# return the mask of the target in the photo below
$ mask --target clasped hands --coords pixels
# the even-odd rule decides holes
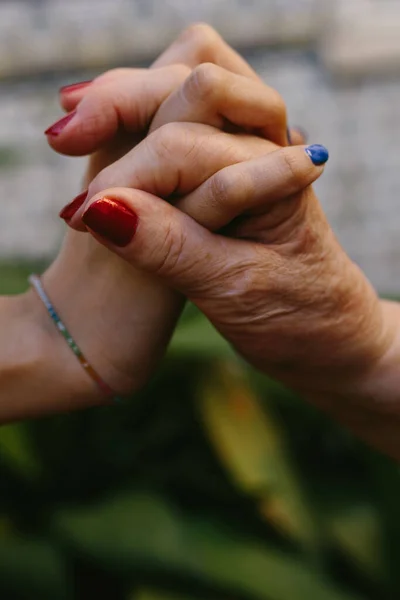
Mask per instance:
[[[59,98],[68,115],[46,131],[50,145],[58,152],[69,155],[90,155],[85,191],[61,211],[69,229],[59,256],[43,276],[44,285],[61,315],[102,377],[121,394],[137,390],[149,379],[166,348],[186,298],[193,302],[242,356],[255,367],[293,387],[357,431],[350,403],[341,399],[354,396],[354,408],[365,381],[390,351],[395,339],[387,313],[393,308],[380,301],[371,285],[338,244],[311,185],[322,173],[328,154],[320,145],[304,146],[300,134],[292,130],[289,144],[285,103],[276,91],[265,85],[247,63],[207,25],[195,25],[184,32],[150,69],[117,69],[100,76],[92,82],[63,88]],[[82,381],[81,397],[94,404],[103,401],[91,383]],[[359,434],[375,442],[364,430]]]

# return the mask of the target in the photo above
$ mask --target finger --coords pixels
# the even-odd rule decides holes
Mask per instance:
[[[90,86],[94,85],[94,80],[84,81],[65,85],[59,89],[59,99],[61,107],[63,108],[65,112],[72,112],[83,98],[88,90]]]
[[[167,49],[153,65],[152,70],[177,64],[193,67],[203,62],[213,62],[233,72],[255,80],[260,81],[259,77],[242,57],[226,44],[216,31],[207,25],[199,24],[190,27]],[[84,124],[76,120],[77,115],[72,119],[62,120],[48,129],[50,143],[55,150],[62,153],[73,155],[81,155],[94,152],[103,143],[110,140],[116,121],[113,106],[113,98],[111,98],[111,107],[102,107],[100,123],[104,129],[105,139],[101,135],[102,129],[93,133],[95,141],[100,138],[100,142],[87,145],[86,134],[82,141],[70,139],[75,135],[81,135]],[[112,84],[116,85],[120,81],[125,90],[128,78],[134,69],[115,69],[107,72],[91,82],[84,82],[84,86],[77,84],[70,86],[64,86],[60,91],[60,101],[63,108],[70,114],[77,110],[86,96],[98,92],[103,84],[110,84],[108,95],[113,96]],[[83,109],[82,118],[79,114],[78,119],[90,119],[89,111]],[[105,126],[107,115],[111,118],[109,124]],[[147,102],[145,98],[142,106],[147,107]],[[94,104],[101,104],[101,97]],[[89,136],[93,128],[89,126]],[[144,90],[140,90],[142,99]],[[150,101],[154,99],[149,93]],[[162,97],[160,104],[166,96]],[[135,95],[130,101],[134,101]]]
[[[49,128],[46,132],[50,144],[56,151],[70,155],[84,155],[94,152],[98,147],[111,140],[121,128],[132,134],[145,131],[160,105],[170,94],[187,76],[190,71],[183,65],[174,65],[163,69],[150,71],[145,69],[124,70],[117,75],[89,87],[83,99],[74,111]]]
[[[289,129],[288,130],[288,137],[289,145],[295,145],[293,146],[307,144],[308,140],[308,135],[306,131],[299,127],[293,127]]]
[[[171,123],[162,127],[146,138],[125,156],[102,171],[89,186],[88,198],[107,188],[119,186],[136,188],[166,198],[191,192],[219,170],[225,167],[266,153],[277,146],[270,142],[253,136],[238,136],[222,132],[212,127],[196,124]],[[72,217],[68,208],[67,212],[71,227],[82,230],[80,218],[85,206],[81,206]]]
[[[206,24],[200,23],[191,26],[184,31],[172,44],[155,62],[152,66],[157,68],[176,63],[182,63],[192,68],[204,63],[213,63],[233,72],[255,80],[260,80],[258,75],[242,57],[229,46],[213,28]]]
[[[220,129],[224,128],[227,122],[249,131],[255,131],[277,144],[282,146],[287,144],[287,130],[286,109],[284,101],[278,92],[262,83],[234,73],[211,63],[205,63],[195,68],[189,76],[176,91],[172,93],[159,109],[151,125],[151,132],[167,122],[194,122],[208,124]]]
[[[164,280],[166,284],[182,292],[189,297],[201,295],[231,262],[228,258],[230,241],[226,241],[203,228],[185,214],[163,200],[145,192],[123,188],[114,188],[100,193],[91,200],[84,213],[83,219],[88,230],[96,239],[133,265]]]
[[[305,189],[320,177],[329,156],[327,150],[321,146],[293,146],[280,149],[265,156],[227,167],[219,171],[194,191],[178,201],[176,206],[206,228],[215,231],[227,225],[239,215],[259,214],[268,210],[274,203],[290,197]]]
[[[90,90],[94,88],[98,89],[101,85],[110,83],[123,84],[126,78],[129,78],[136,75],[134,74],[141,69],[125,68],[114,68],[103,73],[94,79],[65,85],[59,89],[59,97],[61,106],[67,112],[73,111]]]
[[[184,64],[188,67],[193,68],[204,62],[210,62],[225,68],[230,71],[252,79],[260,81],[259,76],[242,57],[229,46],[213,28],[205,24],[195,24],[185,30],[179,37],[152,65],[151,69],[157,69],[175,64]],[[109,82],[118,79],[120,75],[129,75],[130,69],[114,69],[105,73],[91,82],[81,82],[60,88],[60,103],[66,112],[72,112],[88,92],[88,88],[94,85],[98,86],[105,81]]]

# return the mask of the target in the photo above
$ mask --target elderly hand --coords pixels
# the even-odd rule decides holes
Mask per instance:
[[[399,416],[400,306],[380,301],[367,281],[338,245],[311,190],[296,196],[296,188],[318,176],[305,162],[290,155],[271,155],[270,172],[265,172],[267,158],[221,171],[202,183],[197,191],[179,199],[178,206],[203,225],[215,230],[227,223],[223,233],[238,237],[237,241],[213,235],[196,226],[192,237],[193,221],[175,211],[154,225],[154,233],[170,222],[171,227],[141,241],[140,231],[152,230],[158,211],[173,211],[159,200],[146,221],[146,206],[153,206],[154,198],[147,198],[142,210],[143,193],[124,190],[115,194],[139,211],[138,236],[125,249],[107,246],[128,258],[128,262],[114,262],[90,236],[68,235],[66,249],[45,278],[66,316],[82,335],[82,341],[99,369],[118,390],[136,389],[148,376],[165,347],[182,305],[182,298],[167,287],[173,285],[187,293],[199,305],[242,354],[256,366],[293,386],[366,440],[399,459]],[[158,75],[146,71],[110,72],[88,86],[64,90],[61,97],[66,110],[78,110],[48,140],[60,152],[82,154],[86,151],[97,150],[91,159],[87,182],[144,137],[148,124],[164,99],[152,130],[169,120],[201,121],[233,132],[237,118],[247,131],[266,132],[285,146],[285,109],[276,93],[269,97],[267,110],[261,107],[259,121],[242,120],[237,86],[232,105],[220,80],[230,77],[210,65],[195,69],[198,62],[214,62],[232,72],[247,77],[242,89],[259,78],[209,27],[199,25],[186,31],[155,65]],[[107,170],[92,184],[89,196],[110,185],[131,184],[140,188],[139,177],[129,177],[129,162],[124,161],[121,178],[118,169]],[[176,147],[164,128],[159,139],[165,145],[158,162],[171,159],[178,170],[178,181],[185,171],[174,151]],[[192,131],[186,135],[186,148],[191,161],[198,150]],[[74,285],[77,310],[71,312],[67,297]],[[97,303],[90,320],[83,318],[100,297],[104,303],[102,312]],[[72,224],[83,229],[80,210]],[[220,267],[221,279],[212,272],[213,265]],[[175,185],[168,171],[169,192]],[[152,275],[160,271],[165,285]],[[297,132],[292,132],[293,141],[301,143]],[[202,242],[199,252],[194,248],[200,236]],[[271,108],[274,120],[266,115]],[[165,260],[160,266],[160,252]],[[162,249],[158,241],[167,242]],[[168,69],[168,63],[179,63]],[[181,86],[174,92],[174,83]]]
[[[320,175],[328,154],[322,146],[285,148],[222,168],[213,146],[218,137],[230,135],[208,131],[202,141],[202,125],[169,125],[154,133],[128,155],[101,173],[90,186],[88,199],[72,218],[70,226],[88,229],[97,240],[134,267],[156,276],[194,302],[243,357],[259,369],[292,386],[354,430],[359,435],[394,456],[399,456],[399,444],[388,434],[388,419],[379,420],[380,411],[374,393],[373,375],[391,352],[399,326],[393,327],[393,305],[381,303],[368,281],[339,245],[309,184]],[[207,164],[209,160],[219,165],[216,172],[190,192],[188,186],[195,163]],[[161,152],[152,164],[156,178],[145,163],[152,154],[148,149],[158,137]],[[175,145],[180,136],[189,144],[181,156]],[[174,206],[160,198],[179,195]],[[100,191],[109,182],[123,186]],[[240,135],[235,143],[243,143]],[[206,156],[200,153],[207,147]]]

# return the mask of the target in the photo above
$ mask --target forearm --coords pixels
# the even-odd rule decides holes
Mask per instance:
[[[338,373],[331,377],[327,377],[324,387],[319,390],[309,386],[304,386],[300,391],[301,395],[321,408],[368,443],[396,460],[400,461],[400,304],[392,302],[382,301],[381,305],[387,336],[391,341],[381,358],[372,366],[352,376],[347,373],[342,375]]]
[[[99,404],[104,400],[95,385],[84,371],[47,314],[46,309],[32,290],[24,295],[0,298],[0,329],[2,333],[0,341],[0,424],[12,421],[51,413],[62,412]]]

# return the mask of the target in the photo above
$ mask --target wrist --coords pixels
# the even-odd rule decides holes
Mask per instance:
[[[382,301],[380,305],[382,317],[382,333],[376,344],[371,342],[373,349],[381,351],[372,362],[366,362],[355,370],[351,369],[326,379],[325,384],[321,386],[309,386],[297,387],[297,391],[306,399],[313,403],[370,445],[395,459],[400,461],[400,443],[399,439],[400,423],[400,304]]]
[[[63,412],[102,403],[102,398],[95,385],[86,374],[54,325],[41,301],[31,289],[24,295],[1,298],[1,320],[7,334],[3,337],[9,341],[0,353],[1,370],[0,423],[57,412]]]
[[[385,301],[380,302],[383,318],[383,337],[385,340],[385,348],[379,357],[364,376],[355,383],[354,388],[354,392],[364,400],[367,406],[374,410],[380,411],[385,414],[400,415],[400,304],[395,302]]]
[[[183,306],[183,298],[156,278],[136,270],[99,244],[90,236],[82,233],[68,232],[60,254],[41,278],[44,288],[57,312],[91,365],[105,382],[120,396],[131,395],[140,389],[148,382],[165,351]]]

